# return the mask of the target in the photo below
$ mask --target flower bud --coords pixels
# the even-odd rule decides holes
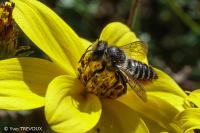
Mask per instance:
[[[0,4],[0,59],[4,59],[9,58],[15,56],[17,47],[17,30],[16,26],[12,17],[12,13],[14,8],[14,3],[5,2],[5,3]]]

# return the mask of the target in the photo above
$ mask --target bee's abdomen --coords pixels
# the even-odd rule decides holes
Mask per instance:
[[[152,67],[148,66],[148,65],[143,63],[139,61],[131,60],[133,59],[128,59],[127,61],[127,65],[126,67],[128,68],[126,68],[129,72],[135,79],[142,80],[150,80],[157,79],[158,77],[154,70],[153,71]]]

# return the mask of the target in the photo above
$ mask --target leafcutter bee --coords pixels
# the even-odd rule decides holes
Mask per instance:
[[[109,98],[116,98],[127,92],[126,91],[127,89],[126,83],[128,83],[135,92],[143,101],[147,100],[146,92],[143,86],[139,81],[151,81],[157,79],[158,77],[156,73],[151,66],[140,61],[139,62],[139,58],[145,58],[147,53],[147,48],[145,44],[141,41],[136,41],[120,47],[114,46],[108,46],[107,42],[102,40],[98,40],[92,45],[88,48],[82,56],[79,62],[80,64],[79,69],[79,79],[84,82],[85,86],[88,91],[96,94],[97,96]]]

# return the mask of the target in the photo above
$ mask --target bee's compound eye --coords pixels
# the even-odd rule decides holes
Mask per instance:
[[[96,48],[96,51],[104,51],[107,47],[107,42],[105,41],[99,41]]]
[[[107,42],[105,41],[99,41],[96,46],[94,50],[93,51],[93,55],[97,57],[101,57],[104,53],[107,47]]]

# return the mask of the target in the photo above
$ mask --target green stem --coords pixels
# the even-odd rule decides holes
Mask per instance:
[[[130,9],[129,16],[127,23],[127,25],[131,30],[132,28],[132,26],[134,22],[134,18],[136,14],[136,11],[138,3],[139,0],[132,0],[132,4]]]

